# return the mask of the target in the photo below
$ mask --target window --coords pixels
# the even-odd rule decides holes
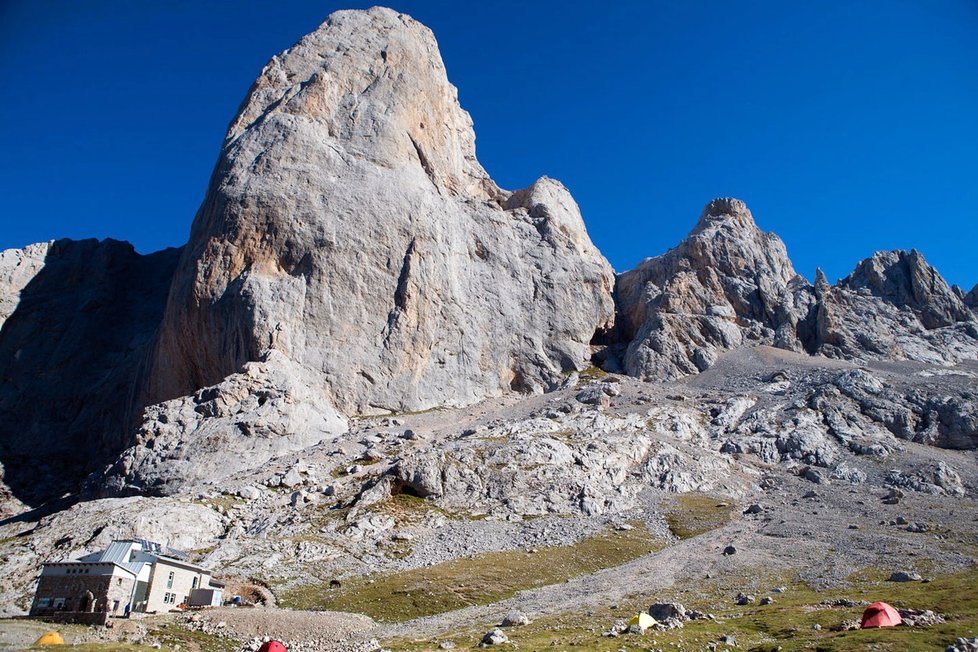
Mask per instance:
[[[167,588],[173,588],[173,584],[175,575],[175,573],[171,571],[168,575]]]
[[[39,598],[37,604],[37,608],[48,608],[51,604],[52,601],[51,598]]]
[[[192,589],[196,589],[198,587],[199,581],[199,577],[195,576],[193,579],[192,584]]]

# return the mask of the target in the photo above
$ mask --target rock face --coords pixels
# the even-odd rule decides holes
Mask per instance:
[[[515,194],[498,189],[476,160],[471,119],[459,106],[430,30],[406,16],[384,8],[335,13],[317,30],[267,64],[231,126],[208,192],[175,276],[154,358],[149,401],[172,399],[216,383],[274,349],[315,375],[331,402],[346,414],[427,409],[439,405],[462,405],[509,390],[538,391],[554,387],[563,373],[584,367],[594,331],[610,326],[613,315],[611,267],[589,240],[577,206],[563,185],[545,177]]]
[[[974,359],[978,353],[978,318],[917,251],[879,252],[859,264],[854,272],[831,288],[821,275],[813,289],[816,300],[810,339],[806,346],[810,352],[834,358],[912,360],[941,364],[952,364],[964,359]]]
[[[128,449],[109,474],[107,481],[109,488],[123,493],[170,494],[184,486],[216,483],[236,473],[259,467],[269,459],[316,444],[328,436],[346,431],[346,421],[325,401],[325,390],[306,377],[308,373],[273,349],[259,362],[249,362],[241,373],[231,375],[215,386],[203,389],[190,396],[174,399],[148,408],[134,446]]]
[[[674,378],[704,370],[713,364],[720,352],[746,345],[768,344],[791,349],[800,349],[797,332],[799,310],[794,304],[794,290],[805,283],[794,271],[782,242],[776,235],[760,232],[745,204],[738,199],[716,199],[707,206],[690,235],[675,248],[660,256],[648,259],[633,270],[620,275],[616,290],[619,309],[619,327],[628,346],[623,360],[626,373],[646,380]]]
[[[81,477],[98,470],[92,489],[163,494],[225,480],[348,431],[346,417],[463,406],[507,392],[537,393],[569,386],[590,359],[593,338],[611,342],[605,366],[648,381],[674,379],[712,369],[724,352],[763,346],[845,360],[904,360],[948,364],[978,356],[978,292],[950,288],[917,251],[877,253],[833,287],[819,271],[813,285],[795,273],[781,239],[758,229],[748,208],[737,199],[714,199],[691,232],[677,247],[617,277],[590,241],[575,201],[560,183],[544,177],[516,193],[499,189],[476,160],[472,120],[460,107],[430,31],[404,14],[376,8],[334,13],[321,27],[267,63],[228,131],[208,192],[184,248],[141,257],[125,242],[58,241],[0,253],[0,502],[37,502],[76,488]],[[651,437],[632,444],[644,457],[621,456],[602,442],[543,439],[515,429],[492,450],[472,439],[403,458],[396,480],[419,494],[472,503],[479,495],[501,496],[540,512],[576,505],[590,514],[612,510],[632,499],[619,489],[626,470],[646,484],[677,491],[707,486],[725,462],[712,456],[685,463],[682,452]],[[712,432],[718,448],[839,471],[837,447],[825,445],[830,434],[858,455],[880,453],[862,434],[880,424],[898,438],[950,448],[975,447],[973,394],[889,394],[848,376],[807,397],[797,413],[764,412],[742,395],[716,417],[738,428]],[[576,403],[607,409],[619,396],[615,383],[592,383],[575,391]],[[545,471],[512,481],[485,469],[486,454],[503,466],[526,462]],[[631,443],[634,424],[598,423],[587,432]],[[563,488],[555,499],[540,499],[547,484]]]
[[[978,320],[963,298],[915,251],[880,252],[859,264],[854,272],[832,288],[819,270],[814,286],[795,273],[780,238],[760,231],[743,202],[735,199],[716,199],[707,206],[692,233],[675,248],[619,276],[616,291],[619,335],[625,347],[620,364],[628,374],[647,380],[671,378],[698,373],[713,365],[722,351],[763,344],[835,358],[910,360],[948,365],[978,356]]]
[[[973,310],[978,310],[978,284],[976,284],[971,291],[966,294],[963,298],[964,303],[968,306]]]
[[[110,240],[62,240],[0,253],[0,461],[5,470],[3,480],[18,498],[32,504],[76,488],[81,477],[103,464],[126,445],[130,424],[138,411],[133,403],[138,391],[139,370],[144,367],[165,303],[167,289],[179,251],[168,250],[145,256],[138,255],[129,244]]]
[[[13,314],[17,307],[23,291],[44,265],[48,253],[54,243],[47,242],[30,245],[22,249],[11,249],[0,252],[0,330],[5,322]]]
[[[928,265],[921,254],[915,250],[906,251],[879,252],[859,263],[854,272],[840,282],[840,286],[858,293],[863,290],[897,307],[912,310],[918,317],[923,327],[929,330],[954,325],[958,322],[972,320],[973,316],[963,302],[951,289],[935,269]]]

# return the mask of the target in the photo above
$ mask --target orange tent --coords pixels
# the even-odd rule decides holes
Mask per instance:
[[[897,610],[887,603],[879,602],[874,602],[866,608],[862,617],[861,628],[893,627],[902,624],[902,619]]]

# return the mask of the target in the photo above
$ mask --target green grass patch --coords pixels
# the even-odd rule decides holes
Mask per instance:
[[[219,511],[227,511],[245,502],[244,499],[234,495],[226,494],[220,494],[203,500],[193,501],[197,504],[203,505]]]
[[[732,604],[736,586],[743,587],[746,578],[733,576],[653,594],[631,596],[616,609],[602,608],[589,615],[568,613],[542,618],[525,627],[507,629],[511,641],[525,650],[557,649],[570,651],[628,649],[672,649],[705,650],[724,635],[734,635],[739,649],[753,652],[815,650],[827,652],[942,650],[959,636],[972,637],[978,635],[978,568],[964,572],[936,577],[931,583],[895,583],[883,581],[884,573],[873,569],[852,577],[848,586],[828,591],[817,591],[801,583],[788,583],[787,593],[775,594],[758,591],[757,596],[773,595],[775,604],[740,607]],[[949,617],[948,622],[928,627],[905,627],[844,631],[831,631],[846,620],[859,620],[864,607],[841,608],[822,605],[823,601],[841,598],[870,601],[883,600],[899,608],[930,609]],[[691,621],[680,629],[610,639],[601,635],[618,619],[626,619],[657,601],[675,601],[714,614],[718,620]],[[480,623],[426,639],[385,641],[385,646],[400,652],[417,652],[434,649],[438,641],[452,639],[460,649],[474,647],[493,623]],[[752,577],[762,586],[772,588],[787,578],[761,572]]]
[[[299,586],[280,594],[280,604],[285,607],[304,609],[324,609],[364,613],[380,621],[398,622],[479,604],[486,604],[507,598],[519,591],[556,583],[605,568],[613,567],[662,548],[662,542],[655,539],[644,528],[636,527],[629,531],[601,533],[570,546],[543,548],[534,553],[521,550],[488,553],[394,574],[345,579],[341,588],[330,589],[328,584]]]
[[[234,641],[205,633],[187,630],[174,623],[165,623],[150,630],[149,634],[160,641],[162,650],[180,649],[185,652],[236,652],[241,648]],[[153,650],[152,646],[120,642],[92,642],[90,643],[70,643],[65,646],[74,651],[85,652],[147,652]],[[76,625],[52,624],[49,630],[60,631],[68,641],[88,633],[88,628]],[[59,649],[50,646],[36,646],[28,649],[37,651]],[[0,642],[0,649],[5,649],[4,644]]]
[[[603,379],[604,377],[608,375],[606,371],[594,365],[590,365],[578,373],[579,379],[581,383],[584,383]]]
[[[698,493],[679,494],[675,500],[675,505],[665,513],[665,518],[670,530],[677,538],[684,539],[691,538],[709,531],[726,525],[734,517],[736,509],[730,500],[710,495]]]

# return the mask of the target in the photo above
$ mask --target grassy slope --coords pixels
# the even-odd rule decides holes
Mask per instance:
[[[607,532],[583,540],[573,546],[543,548],[533,553],[521,550],[489,553],[399,573],[349,579],[338,589],[330,589],[328,584],[305,585],[288,590],[279,599],[283,607],[363,612],[380,621],[397,622],[478,604],[486,604],[507,598],[519,591],[556,583],[601,569],[616,566],[661,548],[663,543],[652,538],[644,528],[636,527],[629,531]]]
[[[737,607],[732,600],[744,578],[726,578],[702,583],[694,589],[676,589],[666,593],[632,596],[617,609],[594,613],[589,617],[572,613],[545,618],[522,628],[508,629],[507,634],[522,650],[598,650],[675,648],[702,650],[725,634],[735,636],[740,649],[760,651],[775,650],[816,650],[839,652],[862,650],[892,651],[941,649],[960,636],[978,636],[978,568],[959,574],[939,576],[929,583],[893,583],[883,581],[880,572],[870,571],[854,576],[848,587],[819,593],[803,585],[789,584],[785,594],[770,594],[778,601],[773,605]],[[832,627],[861,616],[863,607],[842,608],[819,605],[823,601],[842,597],[871,601],[881,599],[901,608],[931,609],[950,616],[948,622],[930,627],[832,631]],[[717,621],[694,621],[677,630],[609,638],[602,635],[617,619],[626,619],[653,602],[679,598],[686,606],[703,609],[716,615]],[[420,641],[397,640],[386,642],[385,646],[397,651],[431,650],[435,642],[449,638],[463,648],[476,645],[490,624],[477,627],[469,627],[441,637]],[[764,584],[772,587],[786,579],[770,576]],[[815,624],[823,629],[813,630]]]

